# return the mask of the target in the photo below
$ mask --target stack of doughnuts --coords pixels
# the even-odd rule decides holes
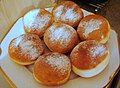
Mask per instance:
[[[11,60],[18,64],[27,66],[31,64],[33,71],[33,75],[37,82],[41,83],[42,84],[51,86],[56,85],[60,85],[68,81],[70,76],[71,70],[76,74],[79,76],[89,78],[87,77],[92,77],[98,74],[103,71],[108,64],[109,62],[109,51],[107,46],[107,42],[109,38],[110,32],[110,26],[108,21],[103,17],[99,15],[91,14],[93,15],[88,15],[84,17],[82,9],[76,4],[74,2],[70,1],[64,1],[55,6],[50,12],[43,8],[37,9],[32,10],[25,14],[23,18],[23,24],[25,32],[25,34],[19,36],[11,41],[9,45],[8,52]]]

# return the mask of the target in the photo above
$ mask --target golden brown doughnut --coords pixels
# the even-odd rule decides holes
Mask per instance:
[[[81,20],[77,29],[77,31],[79,35],[82,40],[95,40],[99,42],[104,44],[105,43],[108,41],[110,33],[110,26],[107,20],[103,17],[99,15],[89,15],[85,17]]]
[[[78,44],[72,51],[70,55],[71,60],[72,68],[73,71],[80,76],[85,77],[91,77],[96,75],[102,71],[108,64],[109,60],[109,52],[108,48],[104,45],[99,43],[94,40],[87,40],[89,41],[85,41]]]
[[[53,12],[54,20],[56,21],[60,21],[69,25],[73,27],[78,26],[78,25],[80,21],[83,17],[83,13],[79,6],[73,2],[71,1],[64,1],[62,2],[56,6],[54,8],[52,12]]]
[[[44,41],[48,48],[52,51],[61,53],[65,53],[71,51],[73,48],[78,42],[78,36],[76,30],[70,26],[66,24],[58,22],[56,22],[52,24],[45,32],[44,37]]]
[[[67,82],[68,79],[70,75],[71,67],[70,61],[68,57],[67,56],[63,54],[57,53],[53,52],[55,53],[48,53],[43,55],[39,57],[35,63],[33,70],[33,74],[35,79],[40,83],[47,85],[51,85],[51,86],[55,85],[59,85],[64,83]]]
[[[36,34],[40,37],[42,37],[46,29],[51,25],[53,21],[53,17],[50,12],[46,11],[47,10],[40,8],[42,9],[35,9],[30,11],[26,14],[25,15],[23,18],[23,21],[25,32],[28,33]]]
[[[12,58],[10,59],[17,63],[23,65],[28,65],[34,63],[37,58],[42,54],[44,49],[43,48],[41,41],[41,39],[39,38],[40,37],[34,34],[24,34],[22,35],[21,35],[16,38],[15,38],[10,42],[8,52],[9,52],[9,56]]]

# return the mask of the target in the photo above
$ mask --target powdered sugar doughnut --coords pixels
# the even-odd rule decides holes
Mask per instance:
[[[97,42],[93,40],[88,40],[90,41],[85,41],[78,44],[72,51],[70,55],[72,66],[72,70],[77,74],[80,76],[85,77],[91,77],[96,75],[102,71],[103,71],[104,68],[108,65],[109,59],[109,52],[108,48],[104,45]]]
[[[15,38],[10,42],[8,51],[11,58],[11,60],[12,60],[17,63],[23,65],[28,65],[34,63],[37,58],[43,53],[43,47],[40,39],[37,35],[31,34],[24,34],[20,36],[16,38]]]
[[[64,1],[62,2],[55,7],[54,6],[53,12],[54,20],[56,21],[60,21],[69,25],[73,27],[78,26],[78,25],[80,21],[83,17],[83,13],[79,6],[73,2],[71,1]]]
[[[58,22],[56,22],[52,24],[46,31],[44,35],[44,41],[48,48],[52,51],[56,52],[65,53],[71,51],[76,44],[77,44],[78,40],[78,38],[76,30],[70,26],[66,24]]]
[[[52,24],[53,20],[53,18],[50,12],[49,12],[44,9],[35,9],[30,11],[26,14],[25,15],[23,18],[23,21],[25,32],[28,33],[36,34],[40,37],[42,37],[46,29]]]
[[[108,41],[110,33],[110,26],[107,20],[103,17],[99,15],[89,15],[85,17],[81,20],[77,29],[77,31],[79,35],[82,40],[95,40],[101,43],[106,43]]]
[[[70,75],[71,67],[70,61],[68,57],[65,55],[59,53],[55,53],[56,52],[52,53],[48,53],[43,55],[39,57],[37,61],[35,63],[33,73],[35,79],[40,83],[47,85],[59,85],[65,83],[68,79]]]

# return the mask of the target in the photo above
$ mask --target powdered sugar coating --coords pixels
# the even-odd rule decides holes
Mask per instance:
[[[11,42],[12,47],[16,48],[14,49],[19,48],[19,50],[20,48],[19,53],[21,53],[21,55],[26,55],[24,56],[30,57],[31,61],[32,60],[38,59],[37,58],[43,51],[42,45],[41,45],[40,41],[41,41],[37,35],[30,34],[26,35],[24,34],[20,36],[15,39]]]
[[[23,19],[24,25],[27,25],[27,27],[31,28],[39,12],[39,9],[34,9],[36,10],[33,10],[29,12],[24,16],[24,21]]]
[[[85,29],[84,32],[85,35],[88,35],[92,32],[96,30],[100,29],[100,25],[103,23],[99,20],[95,19],[90,19],[89,21],[85,21],[81,22],[80,23],[79,27],[83,27]]]
[[[68,46],[68,44],[71,40],[71,39],[73,36],[75,32],[75,30],[71,27],[65,24],[61,24],[60,26],[54,25],[50,27],[48,31],[50,34],[49,35],[50,41],[57,42],[58,42],[64,47]]]
[[[51,18],[50,18],[49,14],[42,15],[38,12],[40,12],[40,9],[36,9],[34,10],[33,10],[27,13],[24,17],[24,25],[31,29],[42,30],[44,30],[42,28],[46,25]]]
[[[95,47],[91,47],[89,50],[91,58],[92,57],[96,57],[98,55],[103,55],[105,53],[106,49],[104,46],[99,45]]]
[[[96,67],[98,65],[103,61],[104,61],[109,54],[109,52],[108,48],[104,45],[99,43],[94,40],[87,40],[89,41],[84,41],[78,44],[73,50],[70,55],[72,65],[73,65],[78,68],[83,70],[87,70],[92,69]]]
[[[43,15],[45,16],[37,17],[36,16],[36,21],[33,23],[32,24],[31,28],[34,29],[39,29],[40,30],[41,28],[41,31],[43,27],[47,24],[50,19],[51,18],[47,15]]]
[[[64,1],[60,3],[53,9],[53,14],[55,22],[56,21],[60,21],[69,25],[73,27],[77,26],[79,22],[83,17],[83,13],[81,9],[80,9],[78,5],[73,2],[69,1]]]
[[[31,60],[35,60],[39,55],[39,51],[35,48],[37,47],[34,47],[32,42],[31,41],[27,41],[23,43],[22,41],[19,45],[21,48],[21,50],[22,52],[31,56]]]
[[[94,40],[90,40],[90,42],[88,41],[83,42],[79,45],[84,49],[87,50],[87,55],[93,58],[95,57],[104,55],[106,53],[107,49],[104,45],[100,44],[99,44],[95,41]]]
[[[63,75],[68,71],[70,71],[71,65],[70,66],[70,61],[68,57],[62,54],[56,53],[51,53],[51,54],[45,57],[44,60],[45,58],[45,63],[46,63],[52,67],[53,68],[55,69],[53,70],[59,71],[61,71],[59,72]]]
[[[63,21],[73,21],[74,22],[81,18],[82,18],[80,14],[76,12],[75,12],[74,8],[69,8],[69,9],[65,7],[62,5],[58,6],[54,11],[54,15],[57,20],[61,20],[60,19]],[[65,11],[67,12],[64,12]],[[64,14],[64,15],[63,16],[63,14]]]
[[[56,20],[60,20],[64,6],[62,5],[61,5],[55,9],[54,12],[55,15],[54,15],[56,19]]]
[[[73,8],[71,8],[67,10],[63,18],[61,19],[65,20],[72,21],[74,22],[80,18],[80,14],[75,12]]]

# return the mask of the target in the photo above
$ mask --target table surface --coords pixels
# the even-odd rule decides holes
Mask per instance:
[[[0,69],[0,88],[12,88],[4,78]]]

